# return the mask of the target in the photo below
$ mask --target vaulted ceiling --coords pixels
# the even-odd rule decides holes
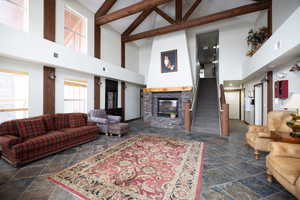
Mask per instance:
[[[257,1],[251,0],[202,0],[189,18],[192,19],[204,16],[237,7],[254,3]],[[156,13],[158,12],[153,12],[131,33],[133,34],[142,32],[165,26],[170,23]],[[111,27],[119,33],[123,33],[130,25],[141,13],[141,12],[120,19],[109,23]],[[105,0],[78,0],[81,4],[88,8],[92,11],[96,13],[101,6]],[[108,13],[110,13],[129,6],[142,1],[143,0],[117,0],[113,6]],[[175,19],[175,1],[171,1],[159,6],[158,7],[172,18]],[[196,0],[183,0],[183,15],[187,12],[195,1]]]

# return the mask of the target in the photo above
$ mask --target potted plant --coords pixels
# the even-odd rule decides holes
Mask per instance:
[[[253,56],[262,45],[269,37],[270,35],[268,29],[266,27],[262,27],[257,31],[255,31],[252,29],[248,32],[247,43],[250,48],[246,55],[251,57],[252,56]]]

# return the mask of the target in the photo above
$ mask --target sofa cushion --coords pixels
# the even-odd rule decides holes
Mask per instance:
[[[85,126],[86,124],[83,114],[70,114],[69,116],[69,120],[70,128],[75,128]]]
[[[295,185],[297,180],[300,175],[300,159],[292,158],[288,157],[274,156],[268,156],[267,158],[269,162],[273,169],[277,171],[277,173],[281,174],[290,184]]]
[[[55,126],[54,119],[53,115],[47,114],[48,115],[44,115],[43,118],[45,125],[47,131],[51,131],[55,130]]]
[[[31,138],[42,135],[46,133],[46,130],[44,122],[42,118],[36,118],[32,119],[27,119],[17,120],[16,122],[19,134],[21,138]]]
[[[97,126],[81,126],[83,127],[71,128],[64,129],[61,131],[63,131],[67,134],[68,134],[72,137],[77,137],[88,134],[94,133],[99,131],[99,130]]]
[[[41,148],[48,147],[46,146],[51,146],[59,144],[64,143],[71,138],[71,137],[66,134],[66,133],[59,131],[51,131],[46,134],[32,138],[28,139],[24,142],[20,144],[15,145],[13,148],[16,152],[19,155],[25,152],[31,151],[35,151]]]
[[[67,114],[56,114],[54,117],[55,128],[56,130],[60,130],[65,128],[69,128],[70,127],[69,122],[69,115]]]

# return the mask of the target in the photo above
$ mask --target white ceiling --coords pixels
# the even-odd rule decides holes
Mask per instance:
[[[189,19],[191,19],[211,14],[229,9],[249,4],[254,3],[254,0],[203,0],[200,4],[195,10],[192,15]],[[154,12],[145,19],[143,23],[139,25],[133,33],[137,33],[145,31],[164,26],[170,24],[166,20],[161,17]],[[138,13],[133,15],[114,21],[108,24],[119,33],[123,33],[127,28],[135,19],[140,13]],[[105,0],[77,0],[82,4],[93,12],[95,12],[98,10]],[[110,11],[112,12],[131,5],[141,1],[142,0],[118,0],[114,5]],[[158,7],[164,11],[174,19],[175,17],[175,0],[168,3]],[[183,0],[183,16],[187,11],[195,0]],[[255,21],[257,17],[257,13],[256,15],[247,15],[250,21],[254,20]]]

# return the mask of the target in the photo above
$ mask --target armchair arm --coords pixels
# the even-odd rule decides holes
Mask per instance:
[[[93,122],[103,124],[107,124],[108,123],[108,119],[104,118],[100,118],[92,117],[88,120],[91,122]]]
[[[281,142],[271,142],[271,148],[270,146],[271,152],[270,154],[273,156],[281,156],[286,157],[299,158],[300,160],[300,144],[283,143]]]
[[[269,132],[259,132],[257,133],[258,137],[265,138],[270,138],[271,137],[271,133]]]
[[[18,137],[10,135],[6,135],[4,136],[0,136],[0,144],[2,147],[3,148],[10,148],[12,146],[22,142],[22,139]]]
[[[256,132],[254,133],[261,132],[268,132],[268,128],[265,126],[251,125],[248,126],[249,132]]]
[[[109,122],[116,123],[120,122],[121,121],[121,117],[119,116],[108,115],[108,118]]]

